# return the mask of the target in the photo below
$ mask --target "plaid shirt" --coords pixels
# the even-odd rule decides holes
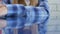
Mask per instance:
[[[49,18],[50,17],[48,16],[45,21],[40,24],[38,24],[38,26],[39,34],[46,34],[47,30],[47,22]],[[39,0],[39,5],[40,7],[44,7],[45,11],[47,11],[48,15],[49,15],[49,11],[48,0]]]
[[[39,0],[39,4],[38,5],[39,7],[45,7],[43,9],[42,8],[37,8],[38,11],[36,11],[36,7],[34,11],[31,12],[36,13],[36,14],[33,15],[38,15],[38,14],[42,16],[38,16],[38,17],[41,17],[39,19],[34,16],[35,18],[33,18],[33,20],[30,23],[29,22],[27,23],[26,22],[25,23],[23,22],[23,25],[19,25],[19,28],[20,26],[24,26],[25,24],[29,24],[30,27],[30,24],[33,24],[33,23],[41,23],[39,24],[39,32],[40,34],[45,34],[46,33],[46,22],[48,20],[49,16],[46,16],[46,15],[49,15],[49,7],[48,7],[48,1],[47,0]],[[16,10],[13,10],[14,8],[13,8],[14,7],[13,5],[10,5],[10,7],[13,7],[11,8],[12,13],[15,13],[13,11],[18,11],[18,8]],[[7,2],[7,0],[3,0],[6,4],[11,4],[12,3],[12,1]],[[17,24],[19,21],[22,22],[22,19],[19,18],[16,21],[18,20]],[[13,27],[17,27],[18,28],[18,25],[15,23],[15,25]],[[27,15],[29,15],[29,12],[27,12]],[[10,21],[11,18],[7,20],[9,20],[8,22]],[[16,12],[16,16],[18,13]],[[17,5],[15,5],[16,6],[15,8],[17,7]],[[9,14],[10,12],[8,12],[8,14],[11,15]],[[30,10],[26,8],[27,10]],[[10,24],[9,26],[11,26],[12,27]],[[39,11],[38,9],[40,9]],[[19,11],[19,13],[21,12]],[[45,15],[44,17],[43,15]],[[25,19],[23,19],[25,21]],[[12,19],[11,21],[13,21]],[[43,22],[41,20],[43,20]],[[25,15],[26,18],[26,15]],[[42,12],[44,12],[42,13]],[[39,13],[37,14],[37,13]],[[35,21],[37,21],[35,22]],[[20,23],[20,24],[22,24]],[[18,5],[19,6],[19,5]],[[42,10],[41,9],[42,9]],[[9,10],[10,11],[10,10]],[[36,11],[36,12],[35,11]],[[41,11],[41,12],[40,12]],[[23,14],[23,13],[22,13]],[[28,20],[28,19],[27,19]],[[21,21],[20,21],[21,20]],[[9,24],[9,23],[8,23]],[[13,23],[14,24],[14,23]]]
[[[7,26],[8,25],[9,28],[11,25],[12,29],[13,27],[17,27],[20,26],[18,27],[22,26],[20,27],[26,26],[30,26],[35,23],[39,24],[40,23],[44,22],[44,21],[48,16],[47,10],[46,12],[43,7],[38,7],[26,6],[25,7],[22,5],[17,4],[14,4],[10,5],[6,5],[6,6],[8,9],[8,13],[6,17],[8,22]],[[19,7],[20,7],[20,8],[19,9]]]
[[[7,31],[8,31],[7,34],[8,34],[9,31],[11,32],[11,29],[9,28],[20,28],[21,28],[25,26],[31,26],[31,25],[36,23],[37,24],[41,24],[39,26],[42,24],[40,23],[44,24],[44,23],[48,18],[49,14],[48,16],[48,11],[46,11],[44,7],[38,7],[26,6],[24,7],[23,5],[15,4],[9,4],[5,6],[8,8],[8,13],[6,17],[5,17],[7,21],[7,28],[6,26]],[[44,30],[41,30],[40,29],[40,28],[44,27],[43,26],[39,28],[39,29],[40,31],[38,32],[42,31]],[[7,29],[10,29],[10,30],[9,30]],[[19,7],[20,7],[20,8],[19,9]],[[10,34],[11,34],[12,33],[10,33]]]

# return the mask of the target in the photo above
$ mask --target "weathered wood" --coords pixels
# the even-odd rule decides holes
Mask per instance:
[[[22,4],[26,6],[26,4],[24,0],[13,0],[12,4]],[[30,0],[30,5],[33,6],[37,6],[38,2],[38,0]]]
[[[12,4],[18,4],[18,0],[12,0]]]
[[[0,30],[0,34],[2,34],[2,30]]]
[[[38,26],[39,25],[35,24],[31,27],[32,34],[38,34]]]

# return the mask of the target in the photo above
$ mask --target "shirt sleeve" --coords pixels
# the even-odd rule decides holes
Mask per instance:
[[[3,4],[12,4],[12,1],[14,0],[1,0],[5,3]]]
[[[48,12],[49,10],[48,0],[39,0],[39,5],[40,7],[44,7]]]
[[[36,23],[37,24],[39,24],[45,21],[45,20],[48,16],[47,11],[45,11],[43,7],[38,7],[28,6],[24,7],[26,6],[22,6],[18,4],[8,4],[10,5],[6,5],[8,10],[8,14],[9,18],[7,18],[7,19],[9,26],[13,27],[13,25],[15,27],[16,26],[17,28],[26,26],[30,26]],[[14,20],[15,20],[15,21],[14,22]],[[18,22],[15,22],[16,21]],[[14,25],[14,24],[15,24],[15,25]]]

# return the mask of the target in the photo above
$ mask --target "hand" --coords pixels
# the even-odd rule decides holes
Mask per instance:
[[[7,9],[5,5],[0,4],[0,16],[2,16],[6,14],[7,14]],[[7,21],[5,20],[1,20],[0,18],[0,28],[4,28],[7,24]]]
[[[0,16],[6,15],[7,13],[7,9],[5,5],[1,4],[0,5]]]

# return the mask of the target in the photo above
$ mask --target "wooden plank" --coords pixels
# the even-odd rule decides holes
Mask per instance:
[[[13,31],[14,29],[14,34],[18,34],[18,30],[14,28]]]
[[[13,1],[12,4],[18,4],[18,0],[11,0]]]
[[[33,25],[29,27],[25,27],[24,30],[31,30],[32,34],[38,34],[38,25],[37,24],[33,24]]]
[[[0,30],[0,34],[2,34],[2,30]]]
[[[39,25],[35,24],[31,27],[32,34],[38,34],[38,26]]]

